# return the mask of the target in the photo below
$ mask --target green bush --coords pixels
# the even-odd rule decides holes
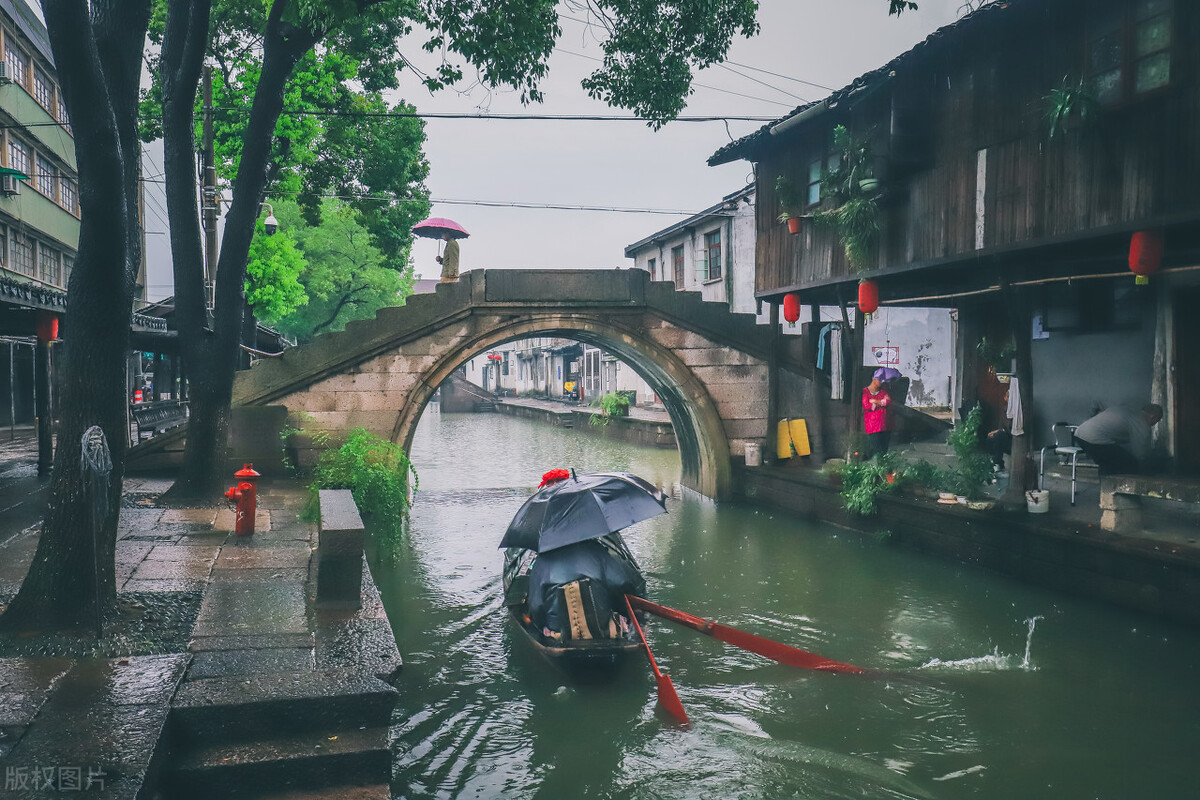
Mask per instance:
[[[621,416],[627,416],[630,406],[630,399],[626,393],[613,392],[604,395],[593,401],[593,406],[601,409],[601,415],[593,415],[589,421],[594,425],[606,425],[612,417]]]
[[[955,473],[957,481],[954,491],[958,494],[976,498],[981,494],[982,487],[992,478],[993,473],[992,460],[983,449],[979,432],[982,420],[982,409],[977,405],[968,414],[966,418],[957,422],[948,437],[947,442],[954,450],[957,458]]]
[[[322,453],[314,471],[314,480],[310,486],[310,511],[315,511],[319,489],[350,489],[360,511],[365,515],[377,518],[385,527],[398,526],[409,506],[409,473],[412,475],[411,491],[417,490],[418,478],[415,468],[401,447],[362,428],[357,428],[351,431],[341,448],[327,450]]]
[[[894,492],[900,484],[896,478],[897,462],[895,454],[887,453],[865,462],[847,463],[841,468],[842,488],[840,495],[844,508],[850,512],[865,516],[873,515],[877,510],[877,498],[881,495]],[[893,474],[894,481],[887,481],[888,474]]]

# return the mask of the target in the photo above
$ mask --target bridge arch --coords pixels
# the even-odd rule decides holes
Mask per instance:
[[[558,336],[598,346],[618,356],[643,377],[660,398],[671,419],[680,453],[683,484],[709,497],[724,497],[730,489],[730,453],[727,438],[718,409],[703,384],[681,359],[670,350],[599,314],[547,314],[533,314],[467,340],[432,364],[408,393],[398,411],[390,439],[409,450],[422,412],[440,385],[460,366],[476,354],[506,342],[536,336]]]
[[[238,406],[284,406],[296,427],[323,429],[335,435],[361,426],[409,447],[421,412],[442,381],[469,357],[503,342],[539,335],[561,336],[600,346],[631,364],[659,394],[671,418],[679,444],[685,485],[713,498],[726,497],[731,487],[731,458],[742,455],[746,442],[765,441],[768,433],[768,363],[776,352],[775,334],[748,314],[731,314],[725,304],[703,302],[698,293],[676,292],[673,284],[653,281],[641,270],[488,270],[465,273],[458,283],[439,285],[435,293],[411,296],[405,306],[384,308],[373,319],[351,322],[343,332],[327,334],[237,375],[233,397],[236,415]]]

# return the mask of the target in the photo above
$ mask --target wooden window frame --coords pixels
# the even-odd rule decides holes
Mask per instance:
[[[723,278],[723,245],[720,227],[708,232],[703,235],[705,248],[706,275],[704,282],[716,281]],[[714,254],[716,266],[714,275]]]
[[[1176,0],[1166,0],[1168,7],[1166,11],[1146,18],[1150,19],[1166,15],[1170,39],[1166,49],[1169,74],[1166,82],[1160,86],[1140,92],[1136,90],[1136,66],[1142,61],[1164,51],[1160,50],[1140,57],[1135,54],[1137,29],[1142,21],[1136,17],[1136,4],[1125,4],[1117,12],[1115,33],[1119,35],[1121,52],[1118,69],[1120,73],[1119,90],[1115,99],[1103,100],[1096,98],[1106,108],[1121,108],[1168,91],[1179,78]],[[1084,74],[1089,91],[1095,94],[1093,82],[1097,73],[1093,71],[1093,55],[1098,41],[1106,36],[1112,26],[1093,23],[1088,25],[1085,52]]]
[[[53,161],[42,154],[35,151],[33,156],[34,172],[32,183],[34,188],[44,196],[57,203],[57,191],[60,173]],[[44,167],[49,167],[49,171],[44,171]]]

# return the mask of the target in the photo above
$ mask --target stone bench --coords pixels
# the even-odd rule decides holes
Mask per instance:
[[[1101,528],[1108,531],[1121,532],[1135,532],[1142,528],[1141,499],[1171,500],[1195,504],[1200,503],[1200,481],[1167,476],[1111,475],[1101,476],[1100,487]]]
[[[319,521],[317,557],[317,605],[361,608],[362,581],[365,528],[350,490],[319,490],[320,517]]]

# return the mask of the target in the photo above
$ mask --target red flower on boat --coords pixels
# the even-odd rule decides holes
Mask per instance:
[[[538,487],[539,489],[559,481],[565,480],[570,477],[569,471],[564,469],[554,469],[547,472],[542,476],[542,480]]]

